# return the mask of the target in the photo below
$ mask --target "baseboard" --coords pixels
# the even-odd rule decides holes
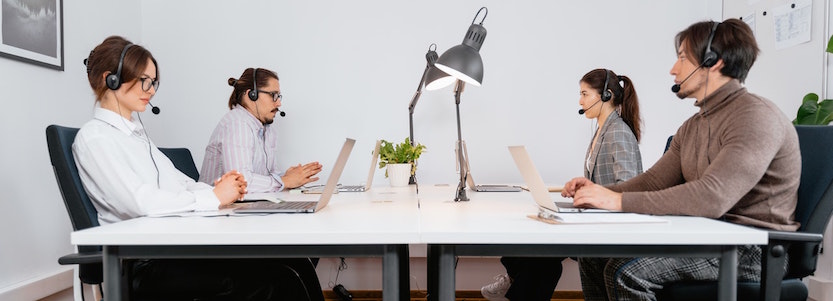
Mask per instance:
[[[354,300],[382,300],[382,290],[353,290],[351,293]],[[554,291],[552,299],[557,300],[585,300],[581,291]],[[458,299],[484,299],[479,291],[457,291],[455,294]],[[412,290],[410,293],[410,299],[422,300],[426,298],[426,291],[420,291]],[[326,300],[339,300],[339,297],[333,291],[323,291]]]
[[[17,283],[6,287],[0,288],[0,300],[38,300],[64,290],[73,286],[74,270],[72,267],[64,267],[52,273],[46,274]]]
[[[809,298],[812,300],[833,300],[833,281],[827,279],[811,276],[808,279]]]

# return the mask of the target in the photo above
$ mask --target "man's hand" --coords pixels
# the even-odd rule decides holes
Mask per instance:
[[[318,174],[322,169],[322,165],[318,162],[311,162],[304,165],[299,164],[295,166],[290,167],[281,178],[284,184],[284,189],[289,189],[296,188],[311,182],[317,181],[319,178],[314,176]]]
[[[618,211],[622,211],[621,198],[621,194],[610,190],[594,183],[588,179],[583,177],[579,177],[571,180],[565,184],[561,193],[563,197],[570,197],[574,198],[573,205],[580,208],[597,208]]]
[[[578,177],[572,179],[565,184],[562,190],[561,195],[565,197],[571,198],[575,196],[576,191],[582,187],[588,185],[593,185],[594,183],[588,179],[583,177]]]
[[[230,204],[237,200],[241,200],[247,191],[247,183],[242,175],[234,169],[221,177],[214,182],[214,187],[213,191],[219,200],[221,206]]]

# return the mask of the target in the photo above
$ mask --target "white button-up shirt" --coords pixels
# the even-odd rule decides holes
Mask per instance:
[[[178,170],[168,158],[148,138],[142,126],[132,121],[125,119],[115,112],[96,107],[93,120],[87,122],[79,131],[73,144],[73,153],[83,185],[97,210],[100,224],[107,224],[143,216],[188,211],[217,209],[220,203],[213,191],[212,186],[196,182]]]

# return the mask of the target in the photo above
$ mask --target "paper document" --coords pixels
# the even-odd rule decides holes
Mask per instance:
[[[549,213],[547,214],[529,215],[530,218],[552,224],[598,224],[653,223],[669,223],[669,221],[655,216],[632,213],[618,213],[614,214],[606,213],[589,213],[573,214],[569,213],[563,214]]]
[[[563,186],[547,186],[548,191],[551,192],[560,192],[563,190]],[[530,191],[529,190],[528,186],[524,185],[520,188],[526,191]]]
[[[222,208],[224,209],[204,210],[197,210],[174,212],[167,213],[153,214],[147,215],[147,217],[159,218],[164,217],[206,217],[227,216],[236,215],[231,208]]]
[[[243,197],[243,202],[248,202],[259,201],[264,200],[279,203],[283,202],[283,200],[277,197],[275,193],[248,193]]]

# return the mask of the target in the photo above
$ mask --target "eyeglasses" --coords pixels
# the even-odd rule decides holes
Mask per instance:
[[[149,91],[152,85],[155,91],[158,90],[159,84],[161,83],[157,80],[154,80],[150,78],[146,77],[143,77],[139,79],[141,82],[143,91]]]
[[[281,92],[274,92],[258,90],[258,93],[265,93],[269,94],[272,98],[273,102],[278,102],[276,101],[282,100],[282,94],[279,93]]]

